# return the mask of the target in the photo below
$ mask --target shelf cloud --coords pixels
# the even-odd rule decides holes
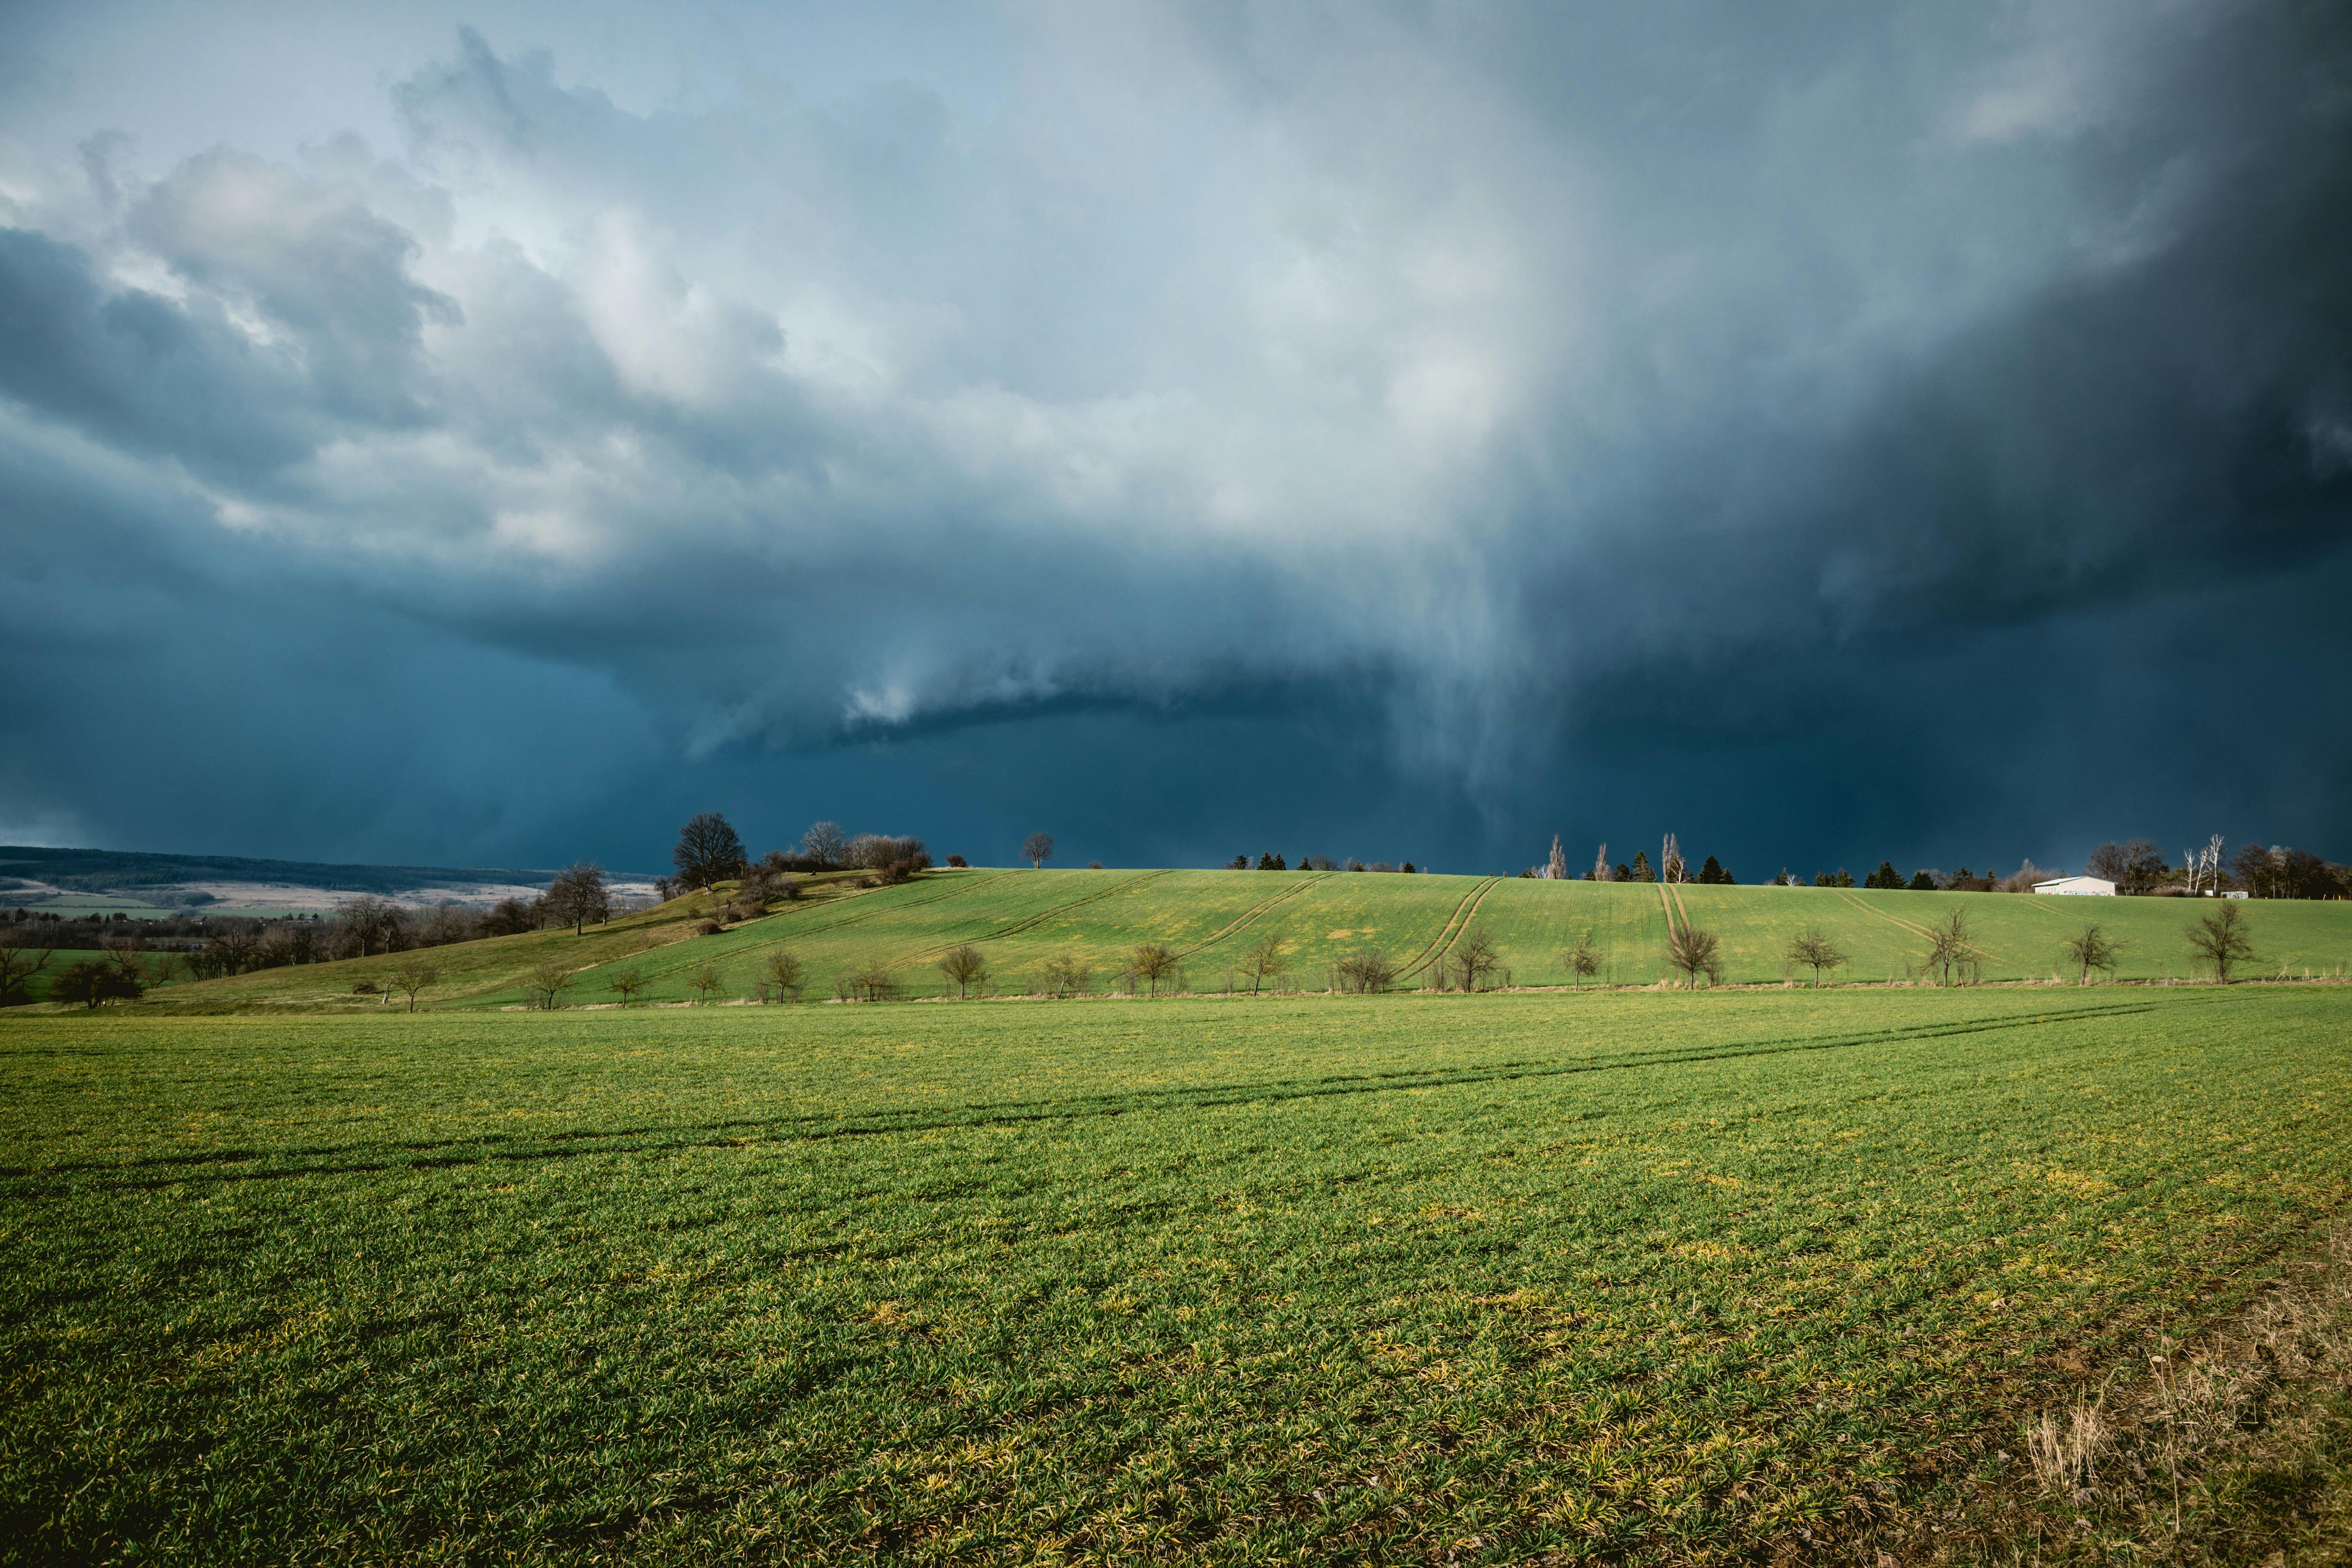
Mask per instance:
[[[351,14],[298,37],[229,6],[171,94],[124,95],[187,19],[157,7],[149,30],[18,14],[0,32],[19,69],[0,118],[0,637],[19,693],[0,720],[0,816],[137,847],[382,858],[658,859],[676,813],[719,805],[777,837],[820,815],[952,838],[995,858],[1048,818],[1105,857],[1201,859],[1271,847],[1515,867],[1558,831],[1630,839],[1669,826],[1755,877],[1794,856],[2070,856],[2111,835],[2284,837],[2347,855],[2347,550],[2352,498],[2352,18],[2302,5],[1755,6],[1014,5],[959,15],[959,47],[917,50],[753,16],[697,25],[637,59],[593,9]]]

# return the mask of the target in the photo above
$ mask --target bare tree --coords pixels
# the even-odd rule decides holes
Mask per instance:
[[[953,948],[938,961],[937,966],[948,980],[957,984],[959,999],[967,999],[971,986],[986,983],[988,970],[987,961],[980,949],[969,942]]]
[[[1598,846],[1595,862],[1589,875],[1590,879],[1598,882],[1606,882],[1612,879],[1607,857],[1608,846],[1605,840]]]
[[[2088,984],[2088,973],[2094,968],[2111,973],[2116,967],[2122,944],[2105,936],[2098,922],[2089,922],[2078,936],[2064,940],[2062,945],[2070,961],[2079,965],[2082,984]]]
[[[1139,945],[1134,951],[1131,961],[1131,967],[1135,974],[1148,983],[1150,995],[1156,996],[1158,985],[1161,980],[1173,976],[1179,970],[1181,962],[1172,949],[1160,942],[1147,942]]]
[[[803,837],[802,847],[804,857],[828,868],[842,864],[848,841],[847,835],[839,824],[829,821],[816,822]]]
[[[764,979],[781,994],[789,994],[794,1001],[798,1001],[806,984],[805,968],[803,961],[788,950],[779,948],[770,953],[762,972]]]
[[[1046,983],[1053,987],[1055,999],[1061,999],[1074,992],[1082,995],[1086,994],[1091,976],[1091,967],[1085,959],[1073,953],[1063,952],[1047,960],[1045,972]]]
[[[546,896],[547,910],[558,923],[570,923],[575,927],[575,934],[584,934],[584,923],[591,919],[603,922],[610,917],[612,894],[602,868],[594,863],[576,862],[555,877]]]
[[[26,998],[31,977],[46,970],[57,952],[52,938],[33,937],[12,925],[0,928],[0,1005],[13,1005]],[[37,923],[46,926],[53,922],[42,921]]]
[[[1055,843],[1051,833],[1036,832],[1028,836],[1022,847],[1022,855],[1032,861],[1034,868],[1041,868],[1046,860],[1053,857]]]
[[[624,1005],[633,1003],[647,987],[648,980],[640,968],[632,967],[616,974],[610,983],[607,989],[622,997]]]
[[[562,993],[574,984],[575,975],[561,962],[548,962],[536,966],[530,975],[529,984],[532,994],[543,998],[543,1005],[548,1010],[556,1010]]]
[[[1810,967],[1813,973],[1813,986],[1819,988],[1824,972],[1842,967],[1849,962],[1849,956],[1816,928],[1811,928],[1795,935],[1789,943],[1786,957],[1791,964]]]
[[[358,946],[358,956],[366,957],[378,946],[390,951],[403,924],[404,912],[395,905],[373,895],[362,894],[344,901],[334,910]]]
[[[898,993],[899,984],[896,975],[881,959],[868,961],[846,978],[847,994],[870,1002],[879,1002],[895,998]]]
[[[1669,833],[1664,835],[1659,866],[1658,880],[1667,883],[1684,883],[1689,881],[1688,868],[1678,845],[1676,835]]]
[[[2233,967],[2257,961],[2245,920],[2234,902],[2223,901],[2210,913],[2184,928],[2191,952],[2213,967],[2222,984],[2230,984]]]
[[[1546,869],[1547,879],[1564,881],[1570,879],[1566,859],[1559,837],[1556,834],[1553,838]]]
[[[1334,968],[1342,988],[1360,994],[1370,994],[1385,991],[1395,983],[1400,967],[1396,960],[1384,951],[1369,947],[1357,950],[1340,958]]]
[[[1251,979],[1251,994],[1257,994],[1265,981],[1279,976],[1286,964],[1280,937],[1269,935],[1262,939],[1245,953],[1242,962],[1242,970]]]
[[[750,864],[742,841],[722,813],[706,812],[693,816],[682,828],[672,856],[681,884],[689,890],[740,876]]]
[[[1483,927],[1475,927],[1465,932],[1445,960],[1445,964],[1458,979],[1460,989],[1466,993],[1476,991],[1480,981],[1489,976],[1501,966],[1491,932]]]
[[[715,992],[721,995],[725,994],[724,978],[715,963],[706,961],[686,978],[688,986],[696,992],[698,1003],[707,1005],[710,994]]]
[[[406,994],[409,1013],[415,1013],[418,994],[436,982],[439,976],[438,968],[419,959],[411,959],[394,972],[392,978],[394,985]]]
[[[1937,975],[1941,985],[1951,986],[1956,974],[1964,982],[1979,973],[1983,955],[1974,945],[1968,931],[1965,910],[1957,908],[1949,910],[1941,921],[1927,928],[1928,949],[1921,963],[1924,970]]]
[[[1604,963],[1602,952],[1596,946],[1589,931],[1580,935],[1575,945],[1562,951],[1560,960],[1562,966],[1570,972],[1579,987],[1587,979],[1599,973]]]
[[[1694,926],[1683,925],[1670,931],[1667,948],[1667,957],[1670,967],[1687,975],[1690,988],[1696,989],[1697,976],[1702,973],[1707,974],[1711,984],[1721,984],[1720,942],[1714,933]]]

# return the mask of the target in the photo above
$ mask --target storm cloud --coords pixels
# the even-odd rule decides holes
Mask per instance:
[[[186,16],[133,7],[0,24],[16,72],[0,95],[0,637],[16,689],[0,721],[0,836],[323,858],[656,861],[677,816],[719,805],[768,840],[824,815],[1000,859],[1035,826],[1105,859],[1199,861],[1274,847],[1506,869],[1537,857],[1552,832],[1632,843],[1670,827],[1750,878],[1853,860],[2068,862],[2107,836],[2265,837],[2347,853],[2347,535],[2352,518],[2352,18],[2323,5],[1757,7],[1129,5],[882,13],[870,32],[730,16],[634,55],[596,12],[354,13],[304,35],[233,8],[183,45],[170,90],[139,98]]]

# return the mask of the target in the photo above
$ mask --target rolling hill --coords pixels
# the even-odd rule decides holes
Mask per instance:
[[[574,973],[566,1005],[611,1002],[613,979],[632,969],[647,978],[645,1001],[688,1000],[689,975],[709,964],[722,976],[715,999],[749,996],[772,951],[787,948],[804,963],[810,999],[832,997],[836,979],[877,962],[894,973],[909,996],[952,994],[936,960],[967,942],[988,958],[992,993],[1028,993],[1055,955],[1074,955],[1092,966],[1091,990],[1108,990],[1138,943],[1164,942],[1182,958],[1184,988],[1197,993],[1248,989],[1243,955],[1267,937],[1277,941],[1285,965],[1276,988],[1323,992],[1343,954],[1375,946],[1398,962],[1402,988],[1432,986],[1444,955],[1473,928],[1489,932],[1516,986],[1570,984],[1560,950],[1588,932],[1605,956],[1595,984],[1652,984],[1663,978],[1669,912],[1719,935],[1727,984],[1778,984],[1790,977],[1783,956],[1792,934],[1818,929],[1851,957],[1837,982],[1899,983],[1925,950],[1924,927],[1955,909],[1965,911],[1989,981],[2049,981],[2065,974],[2061,942],[2095,920],[2123,944],[2116,979],[2158,980],[2196,977],[2181,927],[2214,906],[2172,899],[2071,900],[2017,895],[1538,881],[1515,879],[1306,872],[970,869],[931,872],[900,887],[856,889],[845,876],[813,880],[808,897],[708,936],[695,933],[709,902],[694,894],[576,936],[569,931],[535,932],[431,950],[440,977],[422,1004],[435,1008],[525,1005],[532,970],[553,962]],[[155,1006],[383,1005],[352,994],[355,984],[386,978],[404,961],[382,956],[166,987],[154,994]],[[2260,960],[2248,974],[2342,975],[2352,962],[2352,910],[2339,903],[2279,901],[2244,905]]]

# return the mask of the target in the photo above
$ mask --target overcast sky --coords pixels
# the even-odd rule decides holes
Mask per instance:
[[[727,6],[89,4],[0,12],[0,841],[425,863],[660,865],[685,814],[723,808],[760,850],[824,816],[998,862],[1041,827],[1076,861],[1202,864],[1266,849],[1513,870],[1563,835],[1573,865],[1678,836],[1748,880],[1843,865],[2074,865],[2103,837],[2286,841],[2352,858],[2352,9],[2311,4],[1301,4]]]

